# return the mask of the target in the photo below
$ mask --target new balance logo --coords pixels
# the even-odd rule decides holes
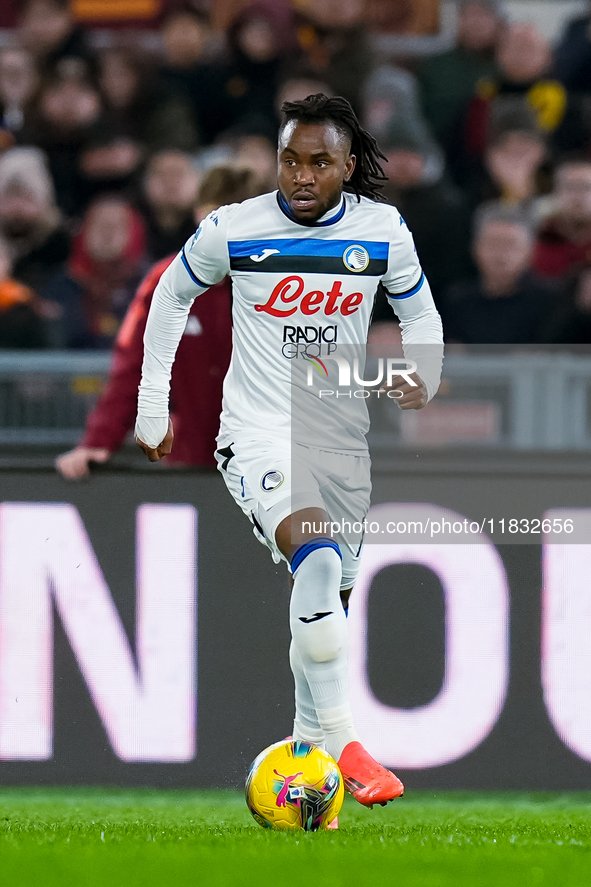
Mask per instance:
[[[260,255],[254,254],[249,257],[252,261],[259,263],[263,261],[269,257],[276,254],[280,254],[280,250],[276,249],[264,249]]]
[[[317,621],[333,613],[333,610],[328,612],[318,612],[313,616],[309,618],[307,617],[299,617],[300,621],[307,624]]]

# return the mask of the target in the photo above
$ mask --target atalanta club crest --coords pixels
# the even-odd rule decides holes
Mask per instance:
[[[355,244],[348,247],[343,254],[343,262],[346,268],[355,273],[360,273],[367,269],[370,261],[370,257],[368,251],[361,245]]]
[[[284,476],[281,471],[274,470],[266,473],[261,480],[261,486],[264,491],[270,492],[281,486],[284,481]]]

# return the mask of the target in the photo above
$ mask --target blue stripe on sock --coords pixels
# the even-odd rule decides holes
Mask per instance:
[[[338,543],[331,539],[325,538],[318,538],[305,543],[297,548],[292,557],[291,562],[291,566],[292,574],[294,574],[305,558],[314,550],[325,547],[334,549],[342,561],[342,555]]]

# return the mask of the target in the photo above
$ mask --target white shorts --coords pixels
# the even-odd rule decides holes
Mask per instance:
[[[313,529],[319,535],[331,537],[339,544],[343,560],[341,589],[351,588],[357,576],[364,532],[363,525],[369,508],[371,489],[369,454],[339,454],[283,441],[238,439],[226,444],[219,440],[216,455],[218,467],[232,496],[252,522],[254,535],[268,547],[275,562],[288,561],[276,546],[275,535],[278,526],[287,516],[305,508],[316,507],[326,510],[332,526],[319,528],[315,523]]]

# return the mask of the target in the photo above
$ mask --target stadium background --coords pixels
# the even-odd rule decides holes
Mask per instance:
[[[142,464],[129,444],[84,484],[68,484],[53,470],[53,456],[76,443],[107,374],[108,355],[135,284],[151,262],[168,254],[189,223],[200,179],[216,164],[248,165],[260,179],[261,190],[272,186],[273,103],[244,109],[235,95],[231,132],[187,126],[184,144],[142,140],[141,127],[123,128],[100,82],[100,60],[121,47],[158,79],[161,105],[196,123],[186,78],[176,92],[162,36],[176,5],[155,2],[103,3],[71,3],[71,15],[82,24],[65,55],[35,52],[20,18],[24,4],[3,4],[1,60],[35,68],[36,86],[16,114],[4,88],[0,198],[2,245],[12,269],[5,277],[25,289],[5,291],[0,322],[1,428],[0,612],[13,633],[3,632],[0,654],[0,781],[6,785],[118,784],[180,787],[239,785],[250,761],[261,747],[290,731],[291,683],[287,660],[287,579],[259,546],[216,475],[201,469],[152,470]],[[436,255],[437,236],[417,229],[430,255],[436,297],[460,347],[447,364],[441,396],[420,418],[402,422],[377,409],[373,417],[374,503],[431,503],[465,516],[540,517],[553,509],[585,509],[589,499],[590,395],[586,241],[548,283],[539,255],[532,286],[540,307],[534,323],[522,325],[523,339],[513,337],[515,318],[501,318],[497,339],[485,342],[457,326],[450,293],[457,284],[483,275],[468,253]],[[438,750],[436,733],[428,753],[446,760],[406,767],[392,750],[390,763],[413,788],[586,789],[589,785],[591,753],[591,693],[586,686],[591,628],[585,583],[588,542],[574,546],[543,592],[543,548],[540,544],[499,544],[508,595],[491,616],[501,624],[496,646],[461,665],[474,675],[448,725],[461,753]],[[506,170],[477,157],[473,178],[464,182],[454,167],[456,144],[437,143],[437,120],[429,117],[429,61],[453,50],[458,9],[454,3],[342,4],[343,23],[332,4],[323,22],[306,3],[295,4],[292,79],[347,90],[337,52],[351,53],[367,88],[351,95],[362,115],[380,123],[376,94],[393,70],[397,100],[423,88],[423,101],[387,109],[387,153],[403,164],[396,190],[420,222],[436,207],[463,220],[452,234],[466,245],[472,216],[484,202],[494,200],[505,224],[540,231],[555,210],[552,174],[565,160],[589,157],[586,109],[591,86],[567,80],[575,74],[548,67],[543,76],[564,84],[576,120],[574,144],[556,139],[520,107],[512,130],[544,146],[527,194],[512,194]],[[138,717],[136,740],[117,745],[121,734],[135,730],[133,711],[124,725],[109,722],[122,681],[97,633],[98,668],[105,671],[106,702],[83,668],[86,635],[68,636],[63,615],[76,609],[45,562],[38,527],[53,527],[51,506],[66,503],[82,517],[81,562],[91,563],[93,550],[115,607],[110,618],[139,673],[150,655],[136,643],[136,511],[147,503],[194,508],[198,530],[185,558],[195,560],[194,604],[186,609],[185,636],[197,631],[178,682],[185,693],[171,721]],[[421,714],[453,681],[445,660],[451,632],[477,630],[492,614],[452,612],[448,598],[455,580],[414,562],[407,546],[401,564],[386,566],[372,581],[366,612],[350,615],[368,631],[367,650],[353,660],[369,695],[393,712]],[[24,145],[42,148],[49,160],[39,188],[58,211],[63,257],[29,264],[1,207],[14,198],[14,180],[2,164]],[[145,229],[116,271],[112,292],[100,292],[100,317],[72,332],[63,320],[92,293],[92,274],[105,268],[71,264],[94,205],[116,193],[127,214],[128,231]],[[240,5],[220,2],[182,8],[207,35],[205,56],[176,68],[219,77],[215,86],[246,75],[225,47]],[[64,143],[48,139],[41,96],[66,87],[97,94],[101,108],[91,126]],[[512,21],[532,21],[553,46],[564,46],[567,22],[588,10],[587,3],[522,2],[481,4]],[[174,207],[164,207],[175,224],[166,226],[162,207],[144,188],[154,153],[172,148],[198,172]],[[21,702],[8,698],[19,657],[31,637],[39,640],[45,671],[28,676]],[[35,565],[33,599],[42,602],[36,630],[18,596],[19,562]],[[479,678],[498,701],[469,739],[460,734],[479,693]],[[557,613],[561,631],[553,657],[564,665],[555,672],[543,668],[542,624]],[[482,77],[498,77],[488,48],[475,82],[461,85],[465,109],[481,96]],[[397,342],[396,325],[378,313],[372,336],[379,347]],[[379,725],[368,720],[362,727],[369,749],[380,743]],[[473,583],[476,600],[489,578],[475,562]],[[423,161],[419,179],[406,184],[411,154]],[[14,524],[13,502],[32,509]],[[466,567],[466,546],[457,545],[458,572]],[[64,157],[79,171],[74,179],[64,176]],[[60,304],[60,293],[73,284],[72,303]],[[30,715],[15,713],[29,691]],[[176,730],[185,737],[181,752],[172,750]],[[282,89],[291,71],[274,71]],[[413,738],[429,737],[428,723]],[[77,67],[68,67],[72,45]],[[101,120],[107,137],[96,138]],[[167,662],[164,651],[151,662]]]

